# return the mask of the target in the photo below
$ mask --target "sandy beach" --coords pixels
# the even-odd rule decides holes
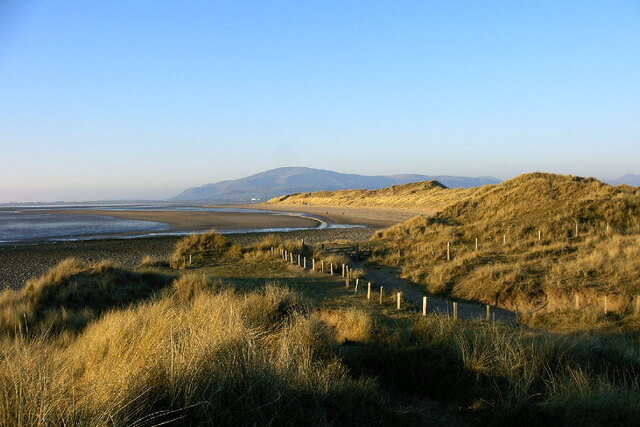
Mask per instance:
[[[60,210],[52,211],[50,213],[76,215],[94,215],[109,216],[118,218],[139,220],[166,223],[170,225],[170,231],[194,231],[214,229],[221,230],[272,228],[313,228],[319,225],[320,221],[310,218],[291,215],[277,215],[270,212],[261,213],[245,212],[241,213],[233,212],[210,212],[167,210],[125,210],[121,211],[88,209],[75,209],[71,210]],[[252,206],[241,206],[246,209]]]
[[[426,212],[418,210],[410,210],[394,208],[379,208],[336,206],[319,206],[307,205],[301,206],[276,204],[278,205],[262,204],[254,205],[238,205],[235,207],[240,207],[270,211],[303,212],[315,215],[323,218],[332,223],[339,224],[358,224],[376,228],[385,228],[419,215],[424,214],[429,215],[433,212]]]

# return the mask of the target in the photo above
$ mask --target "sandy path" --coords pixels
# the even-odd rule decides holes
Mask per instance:
[[[436,312],[445,313],[452,315],[453,311],[452,304],[453,301],[438,297],[426,292],[423,288],[409,280],[397,277],[392,269],[383,267],[366,267],[367,280],[376,284],[376,288],[381,285],[389,292],[397,291],[401,291],[404,297],[415,304],[421,311],[423,296],[428,296],[428,313]],[[462,319],[481,318],[486,319],[486,305],[468,302],[462,302],[458,301],[458,316]],[[509,324],[516,324],[516,316],[515,312],[492,306],[491,310],[495,315],[495,320]]]

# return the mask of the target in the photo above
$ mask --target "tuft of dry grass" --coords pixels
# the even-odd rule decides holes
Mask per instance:
[[[361,309],[355,308],[349,308],[337,310],[319,310],[314,313],[314,317],[327,324],[332,328],[336,342],[340,344],[347,342],[354,342],[363,343],[368,342],[371,338],[373,330],[373,320],[370,314]]]
[[[227,261],[234,261],[242,258],[242,248],[236,244],[232,244],[223,236],[213,230],[203,234],[194,234],[187,236],[176,243],[176,247],[170,259],[171,265],[181,269],[187,267],[190,257],[193,264],[208,262]]]

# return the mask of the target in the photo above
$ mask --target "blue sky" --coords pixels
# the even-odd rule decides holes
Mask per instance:
[[[403,2],[308,1],[235,2],[0,0],[0,201],[166,198],[189,186],[235,178],[281,166],[308,166],[362,174],[410,173],[496,176],[502,179],[536,170],[611,178],[640,171],[640,1],[518,1],[514,2],[444,1]]]

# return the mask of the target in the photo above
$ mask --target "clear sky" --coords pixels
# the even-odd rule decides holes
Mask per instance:
[[[503,179],[536,170],[610,178],[640,171],[640,1],[362,1],[130,1],[0,0],[0,201],[166,198],[189,186],[235,178],[281,166],[306,166],[363,174],[409,173],[495,176]]]

